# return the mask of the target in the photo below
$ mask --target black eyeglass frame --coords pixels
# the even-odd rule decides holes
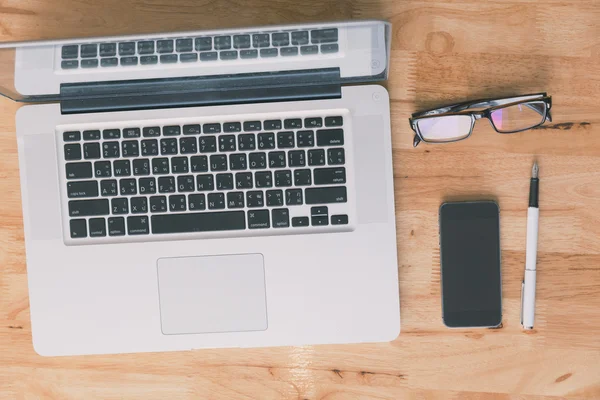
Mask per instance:
[[[552,121],[551,112],[552,102],[552,98],[545,93],[532,94],[498,99],[483,99],[465,102],[415,113],[409,119],[410,126],[415,133],[413,144],[414,148],[422,141],[428,143],[449,143],[464,140],[471,136],[476,121],[483,118],[487,119],[496,132],[502,134],[510,134],[525,131],[541,125],[547,121]],[[491,119],[491,115],[494,111],[520,104],[531,103],[533,102],[543,102],[545,106],[544,114],[540,123],[526,128],[512,131],[499,131]],[[471,124],[469,132],[466,136],[458,139],[445,141],[437,141],[425,140],[418,127],[417,121],[424,119],[445,116],[454,116],[456,115],[465,116],[470,116],[471,120]],[[468,110],[474,108],[485,108],[483,111]]]

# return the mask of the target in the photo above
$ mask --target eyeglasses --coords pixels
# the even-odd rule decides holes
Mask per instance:
[[[414,148],[422,141],[430,143],[442,143],[458,141],[468,138],[471,134],[475,123],[478,119],[487,118],[496,132],[504,134],[518,132],[530,129],[543,124],[546,120],[552,121],[550,112],[551,104],[551,97],[544,93],[528,95],[499,99],[489,99],[466,102],[412,114],[409,120],[411,127],[415,133],[413,144]]]

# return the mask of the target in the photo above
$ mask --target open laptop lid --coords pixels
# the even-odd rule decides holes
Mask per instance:
[[[161,97],[173,101],[189,96],[188,101],[200,92],[214,104],[223,102],[219,99],[224,91],[243,88],[246,101],[251,101],[253,96],[261,96],[265,88],[277,88],[276,93],[283,94],[289,91],[291,99],[313,91],[331,92],[333,85],[386,80],[388,71],[390,44],[390,25],[383,21],[351,21],[341,22],[263,27],[208,31],[199,31],[30,42],[0,43],[0,94],[18,102],[69,102],[72,106],[91,99],[97,109],[115,103],[133,103],[151,93],[157,102]]]

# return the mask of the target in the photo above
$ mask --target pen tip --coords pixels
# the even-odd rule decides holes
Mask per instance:
[[[538,178],[539,167],[538,166],[537,162],[534,162],[532,169],[532,178]]]

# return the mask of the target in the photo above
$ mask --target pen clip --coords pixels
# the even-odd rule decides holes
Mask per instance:
[[[521,292],[521,300],[520,317],[520,322],[523,327],[523,311],[524,303],[523,305],[524,293],[524,280],[522,281]]]

